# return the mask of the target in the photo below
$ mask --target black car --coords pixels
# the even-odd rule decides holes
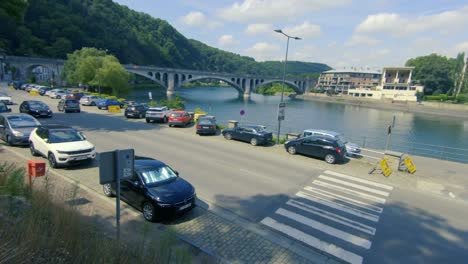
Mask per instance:
[[[146,116],[146,112],[148,109],[148,107],[144,105],[138,104],[134,104],[136,105],[133,105],[126,107],[124,115],[128,118],[133,117],[139,118],[143,118]]]
[[[0,102],[0,113],[4,113],[11,112],[11,111],[10,107],[9,109],[6,103],[2,102]]]
[[[339,139],[327,136],[310,136],[288,141],[284,144],[285,148],[290,154],[294,154],[298,153],[306,155],[320,158],[324,159],[327,163],[332,164],[336,163],[338,161],[344,161],[346,154],[346,147],[344,143]]]
[[[249,142],[254,146],[267,143],[272,140],[272,133],[266,131],[264,126],[255,125],[251,126],[237,126],[233,128],[227,128],[222,131],[223,136],[228,140],[235,139],[247,142]]]
[[[28,101],[23,101],[20,106],[19,109],[20,113],[24,113],[29,114],[35,117],[52,117],[52,112],[48,105],[40,101],[30,100]]]
[[[196,134],[202,135],[203,134],[210,134],[215,135],[217,131],[217,126],[215,118],[211,117],[203,116],[205,117],[199,117],[196,126]]]
[[[190,183],[180,177],[177,172],[164,163],[158,160],[146,158],[140,158],[136,157],[134,164],[134,177],[130,179],[121,181],[121,199],[127,202],[127,203],[143,212],[144,218],[149,221],[154,221],[176,216],[191,210],[195,207],[196,194],[195,189]],[[105,195],[111,197],[115,195],[116,191],[116,187],[115,183],[103,184],[103,191]]]

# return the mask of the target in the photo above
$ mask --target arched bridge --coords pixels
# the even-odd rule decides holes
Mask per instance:
[[[282,79],[277,77],[259,76],[240,74],[236,74],[196,71],[183,69],[167,68],[147,66],[127,65],[122,65],[128,72],[139,75],[152,80],[165,88],[168,95],[174,94],[177,89],[185,84],[198,80],[207,79],[211,79],[220,80],[228,84],[237,90],[239,94],[249,98],[252,91],[253,93],[259,86],[275,82],[282,82]],[[17,71],[17,78],[26,78],[33,68],[37,66],[47,67],[51,70],[56,81],[60,83],[60,74],[63,68],[64,60],[43,58],[7,56],[5,60],[7,65],[15,67]],[[302,94],[313,86],[312,80],[306,79],[291,79],[289,78],[284,81],[298,94]]]

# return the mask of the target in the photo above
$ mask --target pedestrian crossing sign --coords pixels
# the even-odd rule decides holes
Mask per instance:
[[[379,161],[381,169],[382,172],[384,176],[389,177],[392,172],[392,171],[388,164],[387,159],[383,159]]]
[[[404,160],[404,162],[407,168],[409,173],[413,174],[416,171],[416,167],[413,163],[411,159],[412,158],[406,157]]]

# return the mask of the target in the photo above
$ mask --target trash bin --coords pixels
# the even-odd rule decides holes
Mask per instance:
[[[46,163],[44,161],[36,160],[28,160],[27,164],[28,170],[28,175],[35,177],[45,176],[46,167]]]
[[[228,123],[228,128],[236,128],[238,124],[238,121],[234,120],[229,120]]]

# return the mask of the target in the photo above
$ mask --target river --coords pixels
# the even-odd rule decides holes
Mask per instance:
[[[384,149],[387,142],[387,130],[395,115],[395,125],[392,131],[389,145],[389,149],[406,153],[464,162],[468,162],[468,121],[447,117],[417,113],[399,112],[388,110],[374,109],[350,105],[321,102],[290,98],[286,96],[286,117],[282,124],[281,133],[297,133],[308,128],[331,130],[343,133],[348,140],[364,147],[376,149]],[[264,124],[276,137],[277,127],[277,108],[280,101],[280,96],[265,96],[253,93],[248,101],[238,97],[238,92],[232,87],[192,87],[190,88],[180,88],[176,93],[183,98],[187,110],[192,111],[198,107],[216,116],[218,122],[225,123],[229,120],[236,120],[246,124]],[[151,91],[154,100],[166,99],[165,90],[157,89],[136,89],[126,98],[140,102],[148,102],[148,92]],[[239,115],[241,110],[245,112],[244,116]]]

